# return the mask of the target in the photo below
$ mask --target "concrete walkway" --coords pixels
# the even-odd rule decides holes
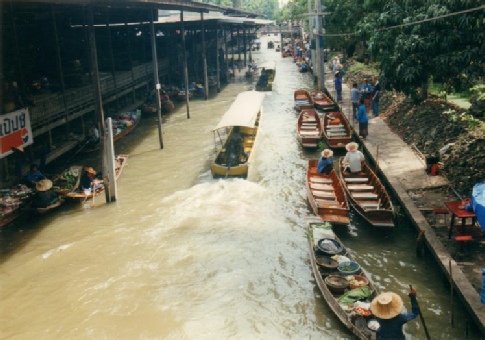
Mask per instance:
[[[428,176],[425,171],[426,167],[425,162],[412,147],[407,144],[396,134],[390,128],[381,118],[371,118],[373,114],[369,114],[369,134],[365,141],[358,137],[358,124],[349,120],[354,127],[354,141],[359,139],[364,151],[373,161],[378,163],[379,175],[386,180],[417,230],[423,231],[426,244],[447,277],[452,279],[455,289],[477,325],[485,336],[485,305],[480,302],[480,297],[458,265],[436,235],[426,219],[408,194],[408,190],[429,188],[441,186],[448,184],[445,178],[438,176]],[[351,117],[350,88],[343,83],[343,102],[338,104],[349,119]],[[326,87],[335,99],[335,94],[332,74],[328,73],[326,77]]]

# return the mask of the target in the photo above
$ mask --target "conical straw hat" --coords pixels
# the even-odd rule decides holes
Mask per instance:
[[[39,191],[46,191],[52,188],[53,184],[51,180],[45,179],[43,179],[36,183],[36,190]]]
[[[403,306],[403,302],[400,296],[394,293],[389,292],[382,293],[372,300],[370,308],[373,314],[379,318],[384,319],[389,319],[393,318],[401,313]]]

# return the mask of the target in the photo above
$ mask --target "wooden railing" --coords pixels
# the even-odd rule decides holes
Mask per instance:
[[[31,118],[31,123],[34,135],[38,135],[45,132],[54,127],[60,125],[58,121],[66,121],[94,110],[95,109],[94,94],[92,84],[80,87],[66,90],[65,94],[59,93],[46,94],[34,97],[35,105],[30,108]],[[117,95],[127,94],[130,90],[138,88],[153,80],[153,67],[152,63],[147,63],[142,65],[134,66],[131,71],[118,72],[115,74],[116,80],[116,87],[112,74],[103,72],[100,76],[100,85],[104,103],[109,102],[115,99]],[[168,59],[159,60],[159,70],[168,69],[169,65]]]

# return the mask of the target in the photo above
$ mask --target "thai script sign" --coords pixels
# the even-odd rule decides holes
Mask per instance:
[[[30,121],[29,111],[25,108],[0,116],[0,158],[6,157],[12,153],[12,148],[25,147],[33,143],[33,138]]]

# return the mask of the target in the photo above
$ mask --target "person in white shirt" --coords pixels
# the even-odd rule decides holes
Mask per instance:
[[[353,142],[346,144],[346,150],[348,151],[345,157],[344,156],[343,164],[347,171],[351,173],[356,173],[361,171],[362,167],[362,160],[363,162],[365,158],[363,154],[363,153],[358,150],[358,144],[354,142]]]

